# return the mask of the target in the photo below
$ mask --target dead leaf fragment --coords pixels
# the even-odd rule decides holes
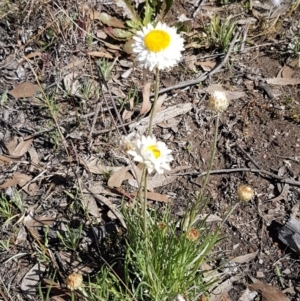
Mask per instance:
[[[142,115],[147,114],[150,110],[151,109],[150,94],[151,83],[149,82],[145,84],[143,91],[143,100],[142,107],[140,111],[141,116]]]
[[[31,181],[32,177],[28,175],[21,173],[15,173],[11,178],[7,180],[2,184],[0,185],[0,189],[4,189],[9,187],[17,185],[21,187],[27,193],[32,196],[37,194],[38,188],[37,184],[33,183],[25,187],[24,187],[27,183]]]
[[[99,57],[104,58],[113,59],[113,56],[110,54],[106,52],[97,51],[94,51],[86,53],[91,56]]]
[[[20,84],[19,84],[14,87],[14,89],[10,90],[9,93],[10,94],[14,97],[18,99],[19,98],[26,98],[34,96],[35,94],[38,90],[38,86],[33,84],[29,82],[24,82]]]
[[[120,28],[126,28],[126,27],[123,22],[115,17],[113,17],[109,15],[107,13],[101,12],[98,17],[101,22],[109,26]]]
[[[250,253],[243,255],[232,258],[230,261],[236,263],[245,263],[249,262],[253,259],[255,258],[258,253],[259,250],[255,251],[257,252]]]
[[[290,299],[283,293],[277,288],[270,285],[266,283],[262,282],[257,279],[253,278],[255,277],[250,277],[251,279],[254,283],[252,284],[248,284],[248,288],[252,291],[258,291],[262,294],[264,301],[290,301]]]
[[[29,140],[24,140],[20,142],[11,154],[13,156],[18,157],[22,157],[30,148],[33,141],[33,139],[27,139]]]
[[[215,61],[205,61],[203,62],[196,62],[195,65],[198,66],[198,65],[202,67],[201,68],[205,71],[209,72],[210,71],[215,67],[216,63]]]
[[[121,186],[123,182],[124,181],[130,178],[131,178],[131,176],[128,172],[128,171],[131,167],[130,165],[126,167],[123,167],[119,170],[118,171],[113,173],[111,177],[109,178],[108,183],[107,183],[109,187],[121,187]]]
[[[34,171],[35,167],[36,169],[39,163],[39,158],[38,154],[35,149],[36,148],[30,148],[28,151],[28,153],[30,157],[30,165],[29,170],[30,172]]]
[[[265,81],[269,84],[285,86],[286,85],[296,85],[300,84],[300,79],[298,78],[269,78]]]
[[[152,192],[148,192],[147,195],[147,199],[164,203],[168,203],[170,200],[168,196],[166,195],[161,194]],[[131,195],[133,196],[137,196],[138,193],[136,192],[132,192]]]

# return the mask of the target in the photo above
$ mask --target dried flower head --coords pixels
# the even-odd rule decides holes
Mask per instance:
[[[176,31],[176,27],[170,27],[163,23],[158,22],[156,26],[149,24],[145,26],[139,31],[136,34],[133,38],[135,42],[132,44],[133,53],[137,54],[136,59],[141,67],[148,69],[151,71],[155,68],[162,69],[173,67],[179,61],[181,57],[181,53],[184,49],[184,41]]]
[[[208,104],[211,110],[212,110],[219,113],[224,111],[228,108],[229,104],[229,102],[226,96],[225,92],[219,91],[214,91],[212,95],[210,95]]]
[[[75,290],[79,289],[81,287],[83,280],[82,275],[78,273],[73,272],[73,273],[68,276],[66,280],[66,285],[68,289],[72,291]]]
[[[158,229],[162,230],[166,228],[167,226],[168,225],[164,222],[158,222],[157,225]]]
[[[193,228],[191,229],[186,232],[186,236],[188,240],[192,241],[196,241],[199,237],[199,231],[197,229]]]
[[[126,152],[135,150],[136,146],[136,144],[137,140],[141,138],[140,134],[133,132],[126,136],[122,136],[120,142],[121,149]]]
[[[242,184],[238,186],[237,191],[238,198],[242,201],[248,202],[249,201],[253,198],[254,194],[254,191],[252,187],[248,185],[244,184]]]

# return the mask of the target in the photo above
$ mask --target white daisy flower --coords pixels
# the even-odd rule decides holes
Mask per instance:
[[[158,22],[155,27],[151,24],[149,24],[136,33],[136,36],[133,37],[134,41],[135,41],[132,46],[133,50],[133,53],[137,54],[136,60],[139,62],[139,66],[150,70],[151,72],[154,68],[163,69],[174,67],[181,58],[181,53],[184,49],[184,41],[176,31],[176,27],[170,27],[165,24]]]
[[[214,91],[212,95],[210,95],[208,104],[211,109],[216,112],[222,112],[226,110],[229,105],[229,102],[226,96],[225,92],[221,91]]]
[[[172,150],[168,149],[164,142],[156,141],[156,137],[147,136],[141,136],[141,138],[136,141],[136,148],[132,150],[127,151],[127,153],[133,156],[133,161],[141,162],[145,164],[147,168],[149,173],[152,173],[155,169],[157,173],[162,174],[164,173],[164,170],[171,170],[169,163],[174,159],[171,154]]]

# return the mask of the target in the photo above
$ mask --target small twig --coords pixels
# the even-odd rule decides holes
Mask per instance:
[[[241,152],[253,163],[256,168],[260,169],[260,167],[252,158],[244,149],[237,144],[236,145]]]
[[[300,187],[300,182],[282,177],[270,172],[261,169],[243,168],[235,168],[231,169],[226,169],[214,170],[210,171],[210,174],[217,174],[239,172],[248,172],[265,174],[267,176],[275,179],[283,183],[289,184],[291,185]],[[208,172],[204,171],[206,172],[190,172],[174,174],[174,176],[192,175],[196,175],[199,177],[205,176]]]
[[[198,7],[197,8],[194,12],[192,16],[194,19],[198,13],[203,5],[204,5],[207,0],[203,0],[201,1],[201,0],[196,2],[199,2],[197,3]]]
[[[52,127],[52,128],[39,131],[32,134],[28,136],[27,136],[23,139],[24,141],[34,138],[43,134],[46,133],[50,132],[56,129],[56,127]]]
[[[249,28],[250,23],[248,21],[245,25],[245,27],[243,35],[241,42],[240,52],[242,52],[240,53],[244,52],[245,43],[247,36]]]
[[[171,90],[185,88],[185,87],[194,85],[198,84],[206,79],[219,72],[221,68],[225,65],[229,57],[232,52],[234,46],[240,33],[238,29],[234,37],[226,54],[224,58],[219,65],[217,65],[214,69],[209,72],[206,72],[197,78],[193,80],[185,81],[170,87],[163,89],[159,90],[158,94],[162,94],[167,92]]]

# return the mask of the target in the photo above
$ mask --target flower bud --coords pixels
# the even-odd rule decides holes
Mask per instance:
[[[196,241],[199,237],[199,231],[197,229],[193,228],[189,230],[188,230],[186,234],[187,239],[191,241]]]
[[[212,110],[219,113],[224,111],[228,108],[229,104],[229,102],[226,96],[225,92],[219,91],[214,91],[212,95],[210,95],[208,105],[210,108]]]
[[[66,285],[68,289],[72,291],[75,290],[79,289],[81,287],[83,279],[81,274],[77,273],[74,272],[67,277],[66,281]]]
[[[254,194],[254,191],[252,187],[248,185],[244,184],[242,184],[238,186],[237,191],[238,198],[242,201],[248,202],[249,201],[253,198]]]

